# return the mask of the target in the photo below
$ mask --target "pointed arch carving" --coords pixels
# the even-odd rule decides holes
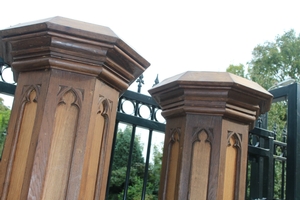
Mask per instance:
[[[171,134],[169,135],[171,135],[169,141],[169,146],[170,146],[175,143],[180,141],[181,130],[182,129],[178,127],[176,128],[171,128],[170,131]]]
[[[112,110],[112,106],[113,102],[110,100],[101,95],[99,95],[98,106],[97,114],[102,114],[100,115],[105,116],[109,115]]]
[[[200,196],[205,198],[206,200],[208,187],[211,156],[212,145],[213,135],[213,128],[202,128],[196,127],[193,132],[191,152],[192,152],[191,162],[190,166],[189,183],[189,190],[187,199],[196,199]]]
[[[81,108],[84,95],[84,90],[61,85],[58,89],[57,98],[56,96],[57,104],[55,114],[51,144],[48,163],[48,172],[45,177],[45,187],[46,189],[43,194],[43,198],[50,196],[54,199],[60,199],[65,198],[68,183],[69,179],[69,175],[71,168],[72,158],[72,153],[74,150],[75,143],[77,135],[79,114]],[[56,182],[60,182],[60,187],[58,188],[56,184],[52,184]],[[53,190],[58,191],[54,194],[50,194]],[[58,170],[62,173],[53,173]]]
[[[60,85],[59,88],[57,96],[58,102],[58,104],[66,104],[66,102],[65,98],[66,94],[70,92],[73,93],[74,97],[74,99],[71,104],[74,105],[75,105],[79,108],[81,108],[82,102],[84,99],[84,90],[80,89],[76,89],[72,87],[66,86],[64,86]]]
[[[231,131],[228,131],[227,136],[227,146],[231,146],[231,145],[236,148],[240,148],[238,149],[242,148],[242,144],[241,146],[242,140],[242,134]],[[233,142],[231,141],[232,139],[233,141]]]
[[[26,103],[31,101],[30,96],[30,95],[34,90],[36,94],[34,98],[35,99],[32,99],[33,102],[37,102],[40,94],[40,89],[41,85],[39,84],[35,84],[37,85],[26,85],[23,87],[22,94],[22,104]]]
[[[225,166],[224,187],[224,197],[230,199],[238,199],[238,191],[235,190],[239,184],[239,179],[241,162],[242,140],[242,134],[232,131],[228,130],[227,133],[227,142],[226,155]]]
[[[167,150],[167,164],[165,174],[166,172],[166,177],[164,182],[164,186],[166,189],[164,194],[162,195],[166,198],[163,199],[169,199],[174,196],[176,187],[176,183],[178,166],[179,162],[178,162],[180,146],[181,128],[179,127],[175,127],[177,128],[171,128],[169,131],[169,138]],[[172,166],[172,170],[168,170],[170,166]]]
[[[213,129],[211,128],[202,128],[196,127],[198,128],[194,128],[193,132],[192,143],[199,142],[201,142],[200,135],[201,134],[205,133],[207,136],[205,140],[205,142],[207,142],[211,144],[212,144],[213,136]]]
[[[21,99],[21,103],[19,113],[14,132],[14,137],[11,146],[12,149],[9,156],[8,169],[12,169],[7,172],[6,177],[7,183],[9,180],[15,184],[11,185],[8,192],[8,186],[6,183],[4,186],[4,197],[6,194],[8,199],[17,198],[21,197],[21,191],[15,188],[20,188],[23,183],[24,179],[25,172],[29,170],[26,166],[26,161],[30,155],[29,154],[30,145],[35,142],[33,138],[34,125],[35,123],[37,108],[37,104],[40,92],[40,84],[34,85],[27,85],[23,86],[22,90]],[[22,151],[17,151],[17,149],[22,149]]]
[[[107,148],[105,148],[105,144],[107,143],[108,137],[108,131],[110,123],[110,118],[112,110],[113,105],[113,101],[100,94],[98,99],[97,110],[96,120],[94,128],[95,136],[95,140],[94,142],[96,151],[100,152],[99,155],[97,174],[96,185],[94,193],[94,198],[96,199],[100,199],[101,184],[103,176],[102,176],[104,168],[102,164],[100,163],[104,163],[105,159],[106,153]]]

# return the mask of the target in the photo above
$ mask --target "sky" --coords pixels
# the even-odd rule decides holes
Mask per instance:
[[[144,85],[141,92],[145,94],[153,86],[157,73],[160,81],[186,71],[225,71],[230,64],[242,64],[246,65],[251,60],[254,47],[267,41],[273,41],[277,35],[281,35],[285,32],[293,29],[300,34],[300,1],[280,0],[238,0],[196,0],[187,0],[183,1],[173,0],[88,0],[81,1],[70,0],[2,0],[0,6],[0,30],[5,29],[18,24],[59,16],[109,27],[125,42],[152,64],[144,73]],[[157,145],[163,140],[163,136],[155,135]],[[5,97],[5,104],[11,107],[12,99]],[[132,83],[131,90],[137,90],[137,83]],[[147,141],[143,137],[141,141]]]
[[[188,0],[182,1],[170,0],[99,0],[95,1],[91,0],[80,1],[58,0],[45,1],[41,0],[9,0],[1,2],[0,30],[22,23],[58,16],[65,17],[109,27],[125,42],[152,64],[144,74],[144,85],[141,92],[146,94],[153,84],[157,74],[160,81],[186,71],[225,71],[230,64],[245,64],[251,60],[253,47],[266,41],[272,41],[277,36],[294,28],[298,34],[300,32],[299,13],[300,2],[294,1],[259,0],[243,1],[235,1],[231,0],[223,1],[205,1],[201,0],[195,1]],[[138,84],[134,83],[131,89],[136,90]]]

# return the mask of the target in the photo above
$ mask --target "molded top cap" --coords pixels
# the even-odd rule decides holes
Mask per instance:
[[[17,25],[0,31],[0,36],[1,42],[0,47],[0,55],[5,61],[11,65],[15,76],[16,81],[19,73],[39,70],[52,69],[56,69],[83,74],[88,75],[95,76],[119,91],[125,91],[131,83],[145,71],[151,64],[141,56],[114,33],[110,28],[94,24],[79,21],[61,17],[54,17],[52,18]]]
[[[259,114],[267,112],[270,108],[272,100],[272,95],[257,83],[227,72],[211,72],[189,71],[164,80],[148,91],[151,94],[161,107],[165,116],[172,116],[177,114],[192,113],[202,113],[217,115],[222,115],[239,120],[243,118],[249,121],[254,120]]]
[[[18,24],[1,31],[1,36],[3,37],[17,35],[25,34],[33,32],[36,32],[44,30],[55,30],[60,32],[65,33],[81,36],[83,35],[90,38],[99,39],[112,42],[117,40],[118,37],[110,28],[103,26],[89,23],[75,20],[58,16],[50,18],[44,19],[31,22]]]
[[[233,74],[226,72],[216,72],[196,71],[189,71],[182,73],[169,78],[156,85],[151,90],[150,88],[151,93],[156,92],[160,90],[163,90],[169,87],[174,87],[175,85],[179,85],[182,87],[187,86],[191,87],[193,85],[196,87],[202,86],[217,85],[224,86],[235,85],[241,87],[249,88],[249,89],[258,91],[268,96],[272,96],[270,93],[258,84],[252,81]]]

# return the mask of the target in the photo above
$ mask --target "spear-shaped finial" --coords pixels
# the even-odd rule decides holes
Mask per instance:
[[[153,86],[157,85],[159,82],[158,75],[158,73],[154,82],[154,85]]]
[[[136,82],[140,83],[138,85],[138,91],[136,92],[140,93],[141,91],[142,84],[144,84],[143,75],[144,74],[140,75]]]

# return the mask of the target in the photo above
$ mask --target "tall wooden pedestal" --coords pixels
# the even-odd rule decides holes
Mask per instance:
[[[66,199],[104,199],[106,187],[117,102],[120,95],[150,64],[114,34],[109,28],[68,19],[59,17],[49,19],[21,25],[0,31],[5,60],[11,64],[17,80],[17,86],[8,129],[8,133],[0,168],[0,189],[1,199],[17,200],[22,199],[47,199],[51,200]]]

